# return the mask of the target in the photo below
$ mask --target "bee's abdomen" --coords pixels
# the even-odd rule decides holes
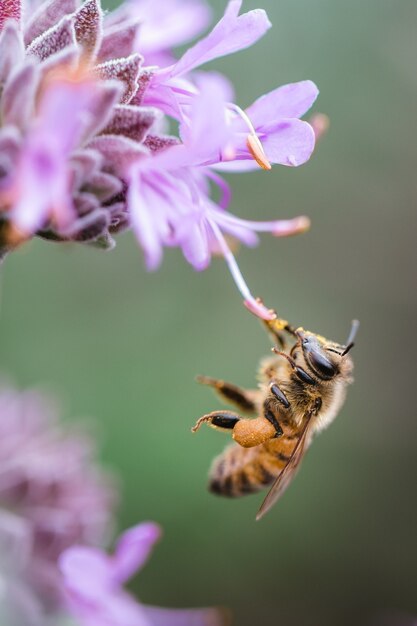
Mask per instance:
[[[282,470],[285,465],[286,461],[268,450],[268,444],[249,449],[232,444],[221,455],[214,459],[209,476],[209,490],[213,493],[227,497],[238,497],[260,491],[272,483]]]

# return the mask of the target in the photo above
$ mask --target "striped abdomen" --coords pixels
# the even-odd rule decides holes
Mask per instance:
[[[279,438],[270,440],[263,444],[253,448],[244,448],[236,444],[227,447],[222,454],[214,459],[209,476],[209,489],[214,493],[228,497],[236,497],[257,492],[271,484],[285,467],[298,440],[296,435],[289,436],[285,435]]]

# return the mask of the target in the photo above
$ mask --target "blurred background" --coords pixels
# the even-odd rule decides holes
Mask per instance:
[[[262,0],[274,27],[256,47],[215,63],[215,67],[233,79],[241,107],[280,84],[310,78],[322,91],[315,109],[330,116],[331,128],[306,166],[230,177],[234,189],[233,212],[258,219],[306,214],[313,220],[310,233],[285,241],[265,237],[259,250],[240,250],[239,262],[252,290],[291,322],[344,342],[353,317],[362,321],[354,356],[356,381],[336,422],[315,441],[294,484],[270,514],[258,524],[254,520],[262,495],[229,502],[206,492],[206,475],[212,459],[227,444],[226,437],[207,428],[194,437],[189,431],[197,416],[223,406],[211,392],[193,382],[197,373],[221,377],[245,386],[253,385],[258,359],[269,352],[270,343],[260,324],[244,309],[223,261],[217,259],[204,274],[196,274],[176,251],[167,251],[163,266],[155,275],[145,273],[140,251],[131,235],[120,236],[113,253],[35,242],[7,258],[1,275],[0,370],[22,386],[42,384],[61,395],[68,416],[95,416],[103,461],[119,475],[122,488],[119,529],[149,518],[161,523],[165,535],[148,566],[132,584],[143,602],[169,606],[225,605],[232,608],[237,626],[263,625],[306,626],[401,624],[417,612],[416,577],[417,542],[415,365],[416,357],[416,186],[417,6],[414,0],[393,1]],[[215,18],[221,15],[225,2],[212,0]],[[245,11],[260,4],[245,0]]]

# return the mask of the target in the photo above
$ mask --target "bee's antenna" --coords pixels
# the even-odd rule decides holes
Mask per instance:
[[[351,326],[350,332],[348,338],[346,342],[346,346],[344,350],[341,355],[342,357],[344,356],[353,348],[354,344],[354,340],[360,325],[359,321],[357,320],[353,320]]]

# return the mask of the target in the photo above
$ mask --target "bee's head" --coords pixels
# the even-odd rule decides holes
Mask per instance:
[[[305,363],[317,379],[324,381],[329,381],[340,375],[344,377],[349,375],[353,367],[352,362],[348,354],[354,344],[353,341],[357,331],[359,324],[355,319],[352,324],[348,339],[345,345],[341,345],[331,342],[316,334],[306,331],[301,328],[297,329],[296,334],[299,341],[297,345],[301,347]]]

